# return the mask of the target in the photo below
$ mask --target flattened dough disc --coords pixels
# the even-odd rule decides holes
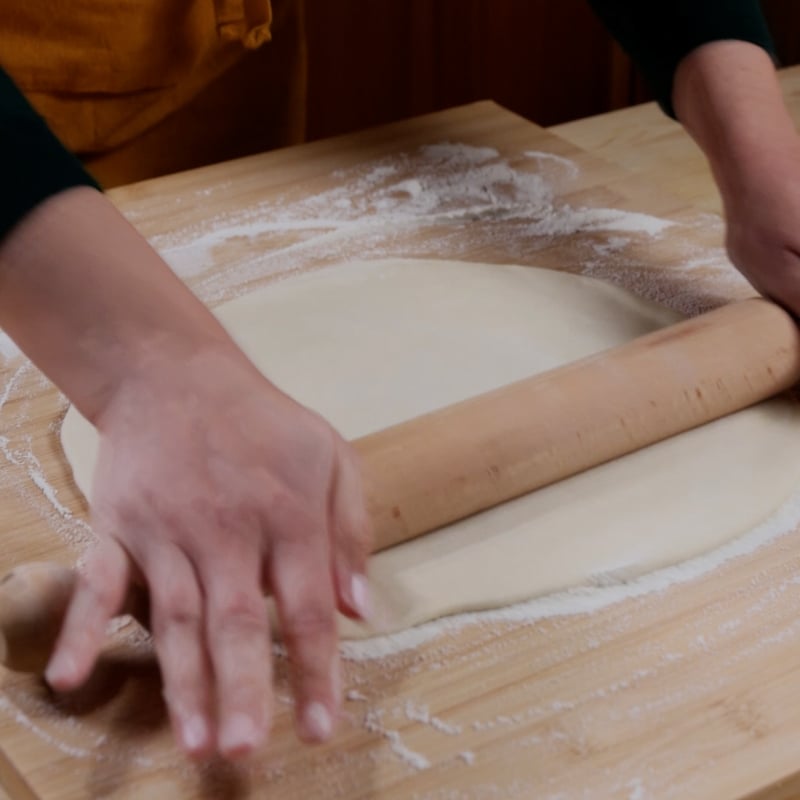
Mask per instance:
[[[218,307],[215,312],[262,371],[284,390],[328,419],[349,440],[482,392],[614,346],[676,321],[679,316],[614,286],[584,277],[527,267],[443,261],[385,260],[345,264],[283,280]],[[795,455],[800,409],[792,400],[777,399],[661,443],[372,557],[371,578],[390,629],[399,629],[454,612],[492,607],[575,586],[620,581],[701,554],[755,527],[784,502],[800,483],[800,459]],[[97,446],[95,430],[71,408],[62,427],[62,442],[80,488],[88,495]],[[366,633],[343,619],[343,635],[358,637]]]

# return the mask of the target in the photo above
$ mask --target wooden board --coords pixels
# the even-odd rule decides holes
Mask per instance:
[[[0,674],[0,781],[13,800],[89,798],[431,798],[730,798],[791,796],[800,759],[800,579],[800,533],[789,534],[751,554],[692,580],[589,613],[547,618],[521,625],[475,624],[380,661],[349,661],[345,666],[347,701],[339,733],[332,744],[312,749],[299,745],[292,732],[285,663],[278,663],[279,712],[270,748],[248,768],[188,765],[174,750],[166,724],[156,668],[148,649],[122,635],[88,687],[71,697],[55,699],[34,679]],[[681,200],[487,102],[361,134],[234,162],[117,190],[111,196],[140,229],[178,263],[199,295],[213,304],[292,270],[317,268],[356,255],[431,256],[580,269],[591,261],[594,272],[664,296],[686,295],[700,307],[743,292],[717,275],[722,227]],[[323,235],[308,226],[318,206],[308,199],[346,188],[345,207],[353,187],[370,198],[377,168],[395,166],[397,175],[422,180],[418,147],[443,142],[495,148],[519,170],[539,169],[555,188],[554,206],[603,206],[653,214],[679,222],[657,237],[627,231],[609,250],[610,233],[580,230],[554,235],[527,235],[523,220],[482,214],[368,231],[331,223]],[[0,451],[4,458],[0,492],[4,537],[0,571],[22,561],[45,557],[72,561],[87,538],[84,503],[73,485],[56,437],[65,402],[21,360],[10,360],[0,383]],[[580,168],[576,176],[558,160],[523,155],[531,150],[570,159]]]
[[[686,133],[681,125],[663,114],[656,103],[653,102],[551,127],[550,131],[580,148],[634,173],[644,181],[688,202],[695,208],[720,213],[722,206],[710,170],[701,150]],[[788,107],[796,125],[800,126],[800,65],[780,70],[779,79]]]

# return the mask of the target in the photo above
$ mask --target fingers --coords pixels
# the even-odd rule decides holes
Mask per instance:
[[[142,559],[142,566],[147,576],[151,597],[151,622],[155,647],[161,667],[164,695],[175,734],[183,749],[190,755],[197,758],[210,756],[214,749],[214,723],[211,699],[212,677],[204,642],[203,599],[194,569],[185,555],[177,547],[166,545],[149,549]]]
[[[346,615],[367,621],[372,615],[368,581],[366,577],[366,563],[372,542],[371,524],[366,512],[360,468],[356,455],[342,440],[338,440],[337,464],[331,491],[329,517],[333,540],[333,566],[338,607]]]
[[[130,574],[129,558],[121,546],[110,537],[102,536],[95,549],[91,552],[83,569],[79,572],[74,591],[52,656],[45,673],[46,680],[56,691],[70,691],[81,685],[88,677],[93,668],[104,641],[108,623],[121,609],[127,592]]]
[[[766,276],[766,280],[754,281],[756,288],[762,291],[766,296],[786,309],[796,316],[800,313],[800,286],[797,279],[798,263],[798,255],[793,252],[783,250],[771,266],[772,273]],[[760,286],[761,282],[767,285]]]
[[[246,546],[246,540],[232,533],[225,549],[214,562],[205,565],[203,582],[206,592],[206,636],[214,670],[218,727],[217,748],[224,757],[234,759],[248,755],[262,745],[268,733],[272,712],[272,692],[271,643],[266,601],[260,589],[261,553]]]
[[[315,514],[290,502],[286,504],[273,504],[273,514],[270,523],[274,532],[269,567],[270,582],[281,622],[284,641],[292,664],[298,736],[306,742],[322,742],[330,737],[339,708],[341,691],[339,672],[335,612],[335,596],[330,564],[330,546],[327,534],[327,516],[321,507]]]

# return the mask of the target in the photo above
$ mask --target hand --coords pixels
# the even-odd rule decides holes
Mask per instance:
[[[102,437],[92,501],[93,526],[101,539],[81,575],[46,676],[59,691],[77,687],[87,678],[102,644],[108,620],[118,613],[130,580],[136,576],[150,588],[151,624],[172,723],[184,750],[200,758],[217,751],[230,759],[250,753],[264,741],[271,720],[271,644],[264,590],[273,593],[293,669],[298,733],[306,741],[322,741],[330,735],[341,699],[334,608],[359,618],[367,613],[365,566],[369,537],[358,466],[354,452],[327,423],[274,388],[235,347],[218,346],[178,360],[157,354],[119,389],[95,420]]]
[[[294,671],[298,729],[302,738],[315,742],[330,734],[339,701],[334,607],[356,617],[366,610],[365,558],[369,536],[355,455],[325,422],[281,393],[257,372],[215,319],[102,194],[80,186],[52,196],[33,209],[0,243],[0,322],[8,334],[98,428],[102,439],[91,514],[100,540],[79,580],[46,676],[55,689],[69,690],[84,682],[94,664],[110,618],[119,610],[131,578],[146,582],[151,594],[151,622],[171,719],[183,748],[195,755],[241,756],[256,749],[266,736],[271,711],[270,641],[262,588],[273,592]]]
[[[733,262],[760,292],[798,314],[800,309],[800,236],[797,232],[800,206],[800,142],[792,119],[785,105],[772,62],[768,54],[756,45],[738,41],[714,41],[698,47],[682,60],[675,73],[672,99],[678,117],[707,156],[725,205],[728,252]]]
[[[759,157],[737,176],[734,187],[724,191],[727,226],[726,244],[731,260],[759,292],[780,304],[796,315],[800,316],[800,215],[800,140],[795,139],[785,151],[772,151],[766,159]]]

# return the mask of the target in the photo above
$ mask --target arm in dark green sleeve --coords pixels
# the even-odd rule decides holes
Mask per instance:
[[[671,97],[674,74],[680,61],[694,49],[709,42],[721,40],[739,40],[749,42],[764,48],[774,57],[774,50],[769,32],[757,0],[589,0],[591,6],[643,72],[664,111],[674,117]]]
[[[98,188],[96,183],[73,155],[68,152],[49,129],[46,123],[34,110],[6,73],[0,68],[0,173],[2,180],[0,191],[0,240],[4,237],[25,215],[45,199],[65,189],[80,185]]]

